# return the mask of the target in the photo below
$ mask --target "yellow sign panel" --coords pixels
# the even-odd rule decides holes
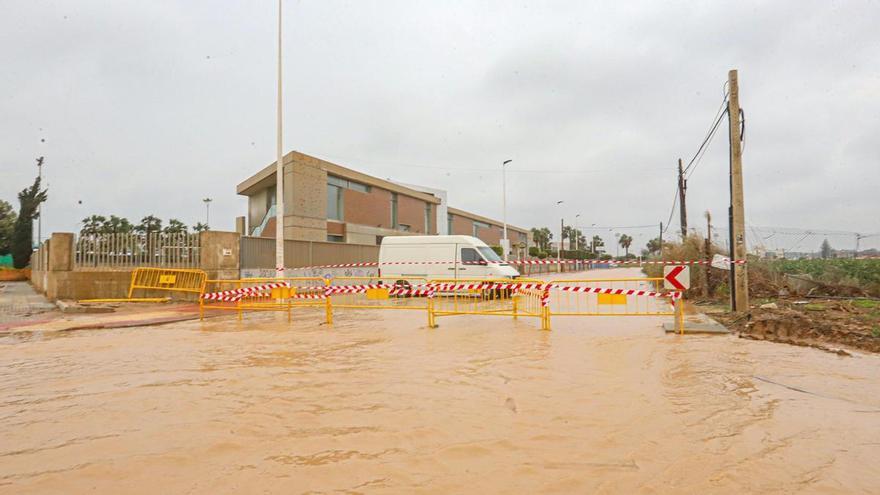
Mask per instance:
[[[371,289],[367,289],[366,294],[368,300],[382,300],[389,299],[389,290],[380,288],[375,288]]]
[[[276,299],[285,299],[289,298],[294,295],[296,292],[295,288],[279,287],[271,289],[271,298]]]
[[[625,294],[603,294],[599,293],[598,296],[598,305],[626,305],[627,301]]]
[[[159,284],[167,284],[171,285],[175,284],[176,280],[176,275],[160,275],[159,280]]]

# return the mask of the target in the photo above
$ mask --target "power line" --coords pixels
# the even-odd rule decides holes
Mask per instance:
[[[686,174],[694,164],[698,157],[711,139],[715,132],[723,116],[726,112],[725,106],[729,93],[725,91],[720,107],[713,118],[713,122],[703,141],[697,151],[684,170]]]

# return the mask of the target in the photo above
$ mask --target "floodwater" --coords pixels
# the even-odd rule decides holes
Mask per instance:
[[[543,333],[534,319],[461,316],[439,317],[440,328],[429,331],[423,311],[338,311],[332,328],[322,324],[318,310],[300,310],[289,325],[285,315],[257,314],[238,322],[232,317],[146,328],[0,336],[0,493],[674,493],[880,493],[880,356],[863,354],[845,357],[813,349],[729,337],[664,335],[659,317],[553,318],[553,331]]]

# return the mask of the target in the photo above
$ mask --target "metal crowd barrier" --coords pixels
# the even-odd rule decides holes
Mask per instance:
[[[335,278],[293,277],[232,280],[207,280],[200,301],[200,316],[207,309],[236,310],[240,320],[244,311],[286,311],[290,321],[292,309],[299,307],[324,307],[327,324],[333,323],[333,308],[368,309],[422,310],[427,312],[429,327],[436,328],[436,317],[458,315],[476,315],[539,318],[541,329],[550,330],[551,316],[674,316],[677,331],[683,332],[683,304],[680,292],[668,292],[661,289],[662,278],[637,278],[558,280],[547,281],[535,279],[438,279],[386,277],[339,277]]]

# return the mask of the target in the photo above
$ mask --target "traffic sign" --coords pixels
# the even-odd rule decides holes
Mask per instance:
[[[690,286],[690,267],[686,265],[678,265],[674,266],[664,266],[664,286],[666,289],[679,290],[687,290]]]

